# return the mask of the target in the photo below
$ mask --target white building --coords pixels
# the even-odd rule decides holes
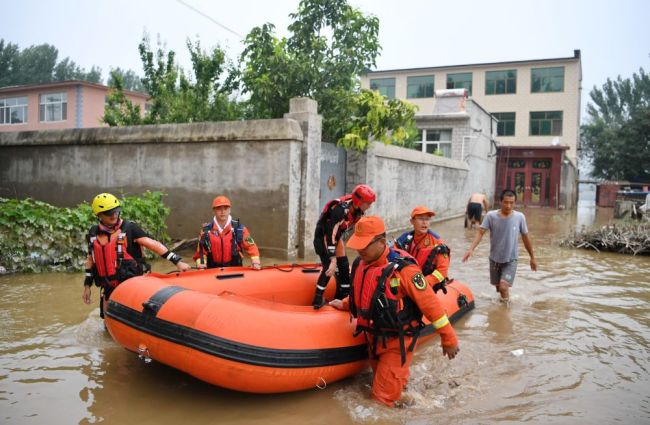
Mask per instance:
[[[470,133],[454,140],[453,131],[436,128],[436,132],[427,132],[425,126],[436,113],[435,91],[442,89],[467,89],[468,98],[497,118],[495,138],[499,147],[496,177],[496,192],[509,187],[518,193],[518,201],[526,205],[557,206],[573,206],[577,188],[576,180],[577,150],[579,146],[582,73],[580,51],[576,49],[572,57],[420,68],[371,71],[360,79],[362,87],[375,89],[387,97],[406,100],[420,107],[416,119],[422,140],[420,145],[424,151],[431,141],[441,143],[435,147],[451,158],[463,145],[467,148]],[[452,147],[461,143],[460,148]]]

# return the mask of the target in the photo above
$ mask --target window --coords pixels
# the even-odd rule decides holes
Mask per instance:
[[[384,78],[382,79],[370,79],[370,89],[373,90],[379,91],[380,94],[390,99],[395,99],[395,78]]]
[[[451,158],[451,140],[452,130],[442,130],[422,129],[418,131],[419,137],[414,146],[415,149],[423,152],[440,155],[446,157]]]
[[[419,76],[407,77],[407,98],[429,98],[433,97],[434,93],[434,76],[433,75],[429,76]]]
[[[540,160],[533,160],[532,163],[532,168],[543,169],[548,169],[551,167],[552,161],[551,159],[542,159]]]
[[[454,74],[447,74],[447,89],[455,89],[464,88],[468,90],[468,95],[471,96],[472,94],[472,73],[458,73]]]
[[[516,82],[517,70],[506,70],[504,71],[487,71],[486,76],[485,95],[503,94],[516,94]]]
[[[27,123],[28,116],[27,101],[27,97],[17,97],[13,98],[0,98],[0,125],[7,124],[20,124]]]
[[[546,111],[544,112],[530,112],[530,135],[562,135],[563,111]]]
[[[552,67],[550,68],[533,68],[531,71],[531,92],[535,93],[542,92],[562,92],[564,89],[564,67]]]
[[[502,112],[500,113],[492,113],[493,116],[498,119],[497,128],[497,136],[515,136],[515,120],[516,114],[513,112]]]
[[[524,168],[525,166],[525,162],[524,160],[516,159],[510,159],[508,162],[508,168]]]
[[[65,121],[67,118],[67,93],[52,93],[40,95],[40,101],[39,118],[41,122],[46,122]]]

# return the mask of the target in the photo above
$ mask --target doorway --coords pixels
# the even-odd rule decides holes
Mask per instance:
[[[525,206],[548,206],[550,198],[550,171],[552,159],[521,159],[510,159],[508,162],[508,170],[506,182],[506,186],[511,188],[516,192],[518,204],[522,204]]]

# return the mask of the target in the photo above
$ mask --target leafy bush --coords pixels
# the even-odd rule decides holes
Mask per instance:
[[[44,202],[31,199],[20,200],[0,198],[0,264],[9,270],[30,272],[83,270],[87,251],[87,245],[85,237],[90,226],[96,222],[89,204],[85,203],[73,208],[59,208]],[[122,217],[136,222],[155,239],[167,244],[171,240],[166,232],[165,220],[170,211],[162,202],[163,192],[147,192],[139,197],[122,197],[120,201],[122,208]]]

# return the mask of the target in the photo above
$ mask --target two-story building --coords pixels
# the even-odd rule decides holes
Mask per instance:
[[[99,84],[75,80],[65,81],[34,85],[15,86],[0,88],[0,132],[23,131],[34,131],[75,128],[88,128],[106,126],[100,121],[103,114],[109,87]],[[148,96],[144,93],[125,91],[126,97],[135,104],[139,105],[143,114]]]
[[[428,116],[434,116],[436,89],[465,89],[471,99],[497,119],[496,140],[498,144],[496,194],[506,187],[516,191],[519,203],[553,207],[574,205],[577,192],[577,151],[579,147],[582,73],[580,51],[575,49],[573,57],[419,68],[371,71],[362,77],[360,86],[377,90],[386,97],[406,100],[420,107],[416,119],[419,129]],[[442,137],[450,139],[449,133],[439,129],[429,140]],[[420,131],[423,147],[426,143],[427,131]],[[444,152],[453,152],[450,147]]]

